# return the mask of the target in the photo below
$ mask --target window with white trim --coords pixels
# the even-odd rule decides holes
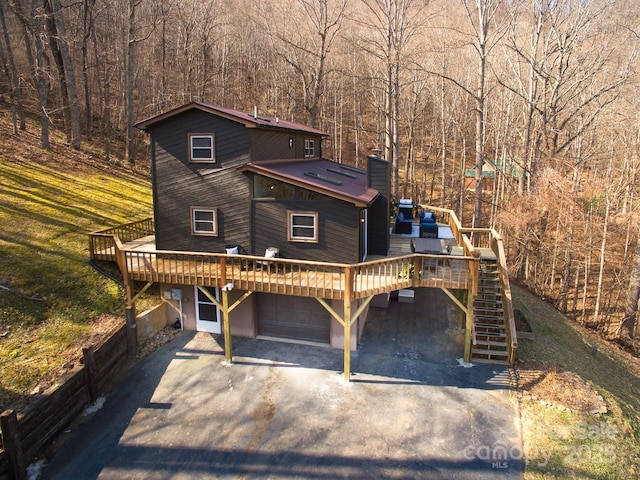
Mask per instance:
[[[318,243],[318,214],[315,212],[304,212],[288,211],[288,240],[292,242],[303,242]]]
[[[212,134],[189,134],[189,162],[196,163],[215,163],[215,136]]]
[[[216,236],[218,235],[217,215],[217,209],[213,208],[199,207],[191,207],[191,227],[193,235]]]
[[[306,158],[314,157],[315,155],[315,140],[311,139],[305,139],[305,143],[304,156]]]

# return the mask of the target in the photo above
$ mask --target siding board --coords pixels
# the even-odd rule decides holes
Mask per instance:
[[[249,161],[249,136],[244,125],[199,111],[193,111],[176,119],[153,127],[152,138],[155,152],[153,165],[155,222],[156,228],[156,245],[158,249],[215,252],[223,252],[225,244],[238,244],[248,249],[250,226],[249,180],[246,176],[237,172],[235,168]],[[216,133],[216,164],[188,163],[188,133]],[[218,237],[192,236],[190,206],[204,206],[218,209]]]
[[[281,257],[317,261],[344,263],[354,263],[359,261],[358,209],[348,203],[332,199],[309,201],[281,200],[255,200],[253,208],[254,244],[256,254],[263,254],[267,247],[275,247],[279,249]],[[288,210],[318,212],[319,232],[319,243],[288,242],[287,237],[287,214]]]

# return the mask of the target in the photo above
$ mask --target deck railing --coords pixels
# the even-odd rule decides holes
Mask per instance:
[[[138,239],[154,234],[154,225],[153,218],[149,217],[141,220],[124,224],[90,233],[89,238],[89,250],[91,260],[116,261],[116,252],[114,238],[118,237],[123,244]]]
[[[344,264],[268,258],[256,256],[193,252],[161,251],[144,252],[126,249],[116,242],[117,255],[122,272],[131,280],[136,281],[222,287],[230,283],[237,289],[261,292],[344,300],[347,278],[352,279],[350,290],[354,299],[411,287],[442,287],[466,289],[471,288],[474,282],[469,264],[478,260],[473,258],[418,254],[384,259],[352,265]]]
[[[509,355],[508,361],[511,366],[515,359],[515,353],[518,346],[514,312],[512,302],[512,296],[507,268],[503,242],[501,236],[494,230],[492,230],[491,245],[490,247],[496,256],[498,262],[500,274],[500,282],[503,299],[503,312],[506,329],[507,345]]]
[[[144,251],[125,248],[122,244],[154,234],[152,218],[90,233],[90,259],[116,261],[126,280],[221,287],[232,283],[235,289],[331,299],[345,299],[345,291],[354,299],[411,287],[438,287],[470,290],[473,295],[477,294],[481,249],[492,250],[498,262],[504,305],[504,316],[511,363],[517,346],[517,341],[509,281],[502,239],[494,229],[481,229],[463,228],[453,211],[437,207],[420,206],[435,212],[439,223],[449,226],[462,255],[425,255],[417,254],[388,258],[351,265],[242,255],[232,255],[213,253],[173,251]]]

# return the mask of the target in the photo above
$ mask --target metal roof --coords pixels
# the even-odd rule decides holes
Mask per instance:
[[[361,207],[369,206],[378,195],[378,190],[368,187],[366,171],[338,163],[327,159],[316,158],[314,159],[299,159],[254,161],[238,168],[242,171],[249,171],[304,188],[335,198],[349,202]]]
[[[262,128],[282,130],[314,134],[323,136],[327,136],[328,134],[317,129],[301,124],[281,119],[277,117],[270,117],[256,114],[258,112],[248,113],[218,106],[210,105],[198,102],[191,102],[184,105],[142,121],[135,124],[136,127],[142,130],[147,130],[154,125],[164,121],[184,112],[195,109],[232,120],[243,124],[248,128]]]

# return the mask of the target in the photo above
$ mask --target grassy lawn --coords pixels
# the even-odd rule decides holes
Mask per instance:
[[[640,478],[640,361],[613,345],[602,340],[592,332],[567,319],[553,308],[525,290],[514,287],[514,307],[524,312],[535,334],[535,340],[520,340],[517,355],[519,377],[521,416],[525,455],[527,460],[525,479],[566,478],[597,479]]]
[[[5,118],[0,116],[0,200],[0,372],[0,411],[10,406],[19,406],[27,401],[30,394],[37,393],[58,375],[78,361],[82,347],[90,344],[97,335],[116,326],[123,314],[123,294],[114,282],[95,272],[88,264],[88,232],[152,215],[151,184],[147,178],[128,169],[97,161],[90,151],[76,152],[54,143],[52,151],[41,151],[36,137],[22,131],[18,137],[12,136]]]

